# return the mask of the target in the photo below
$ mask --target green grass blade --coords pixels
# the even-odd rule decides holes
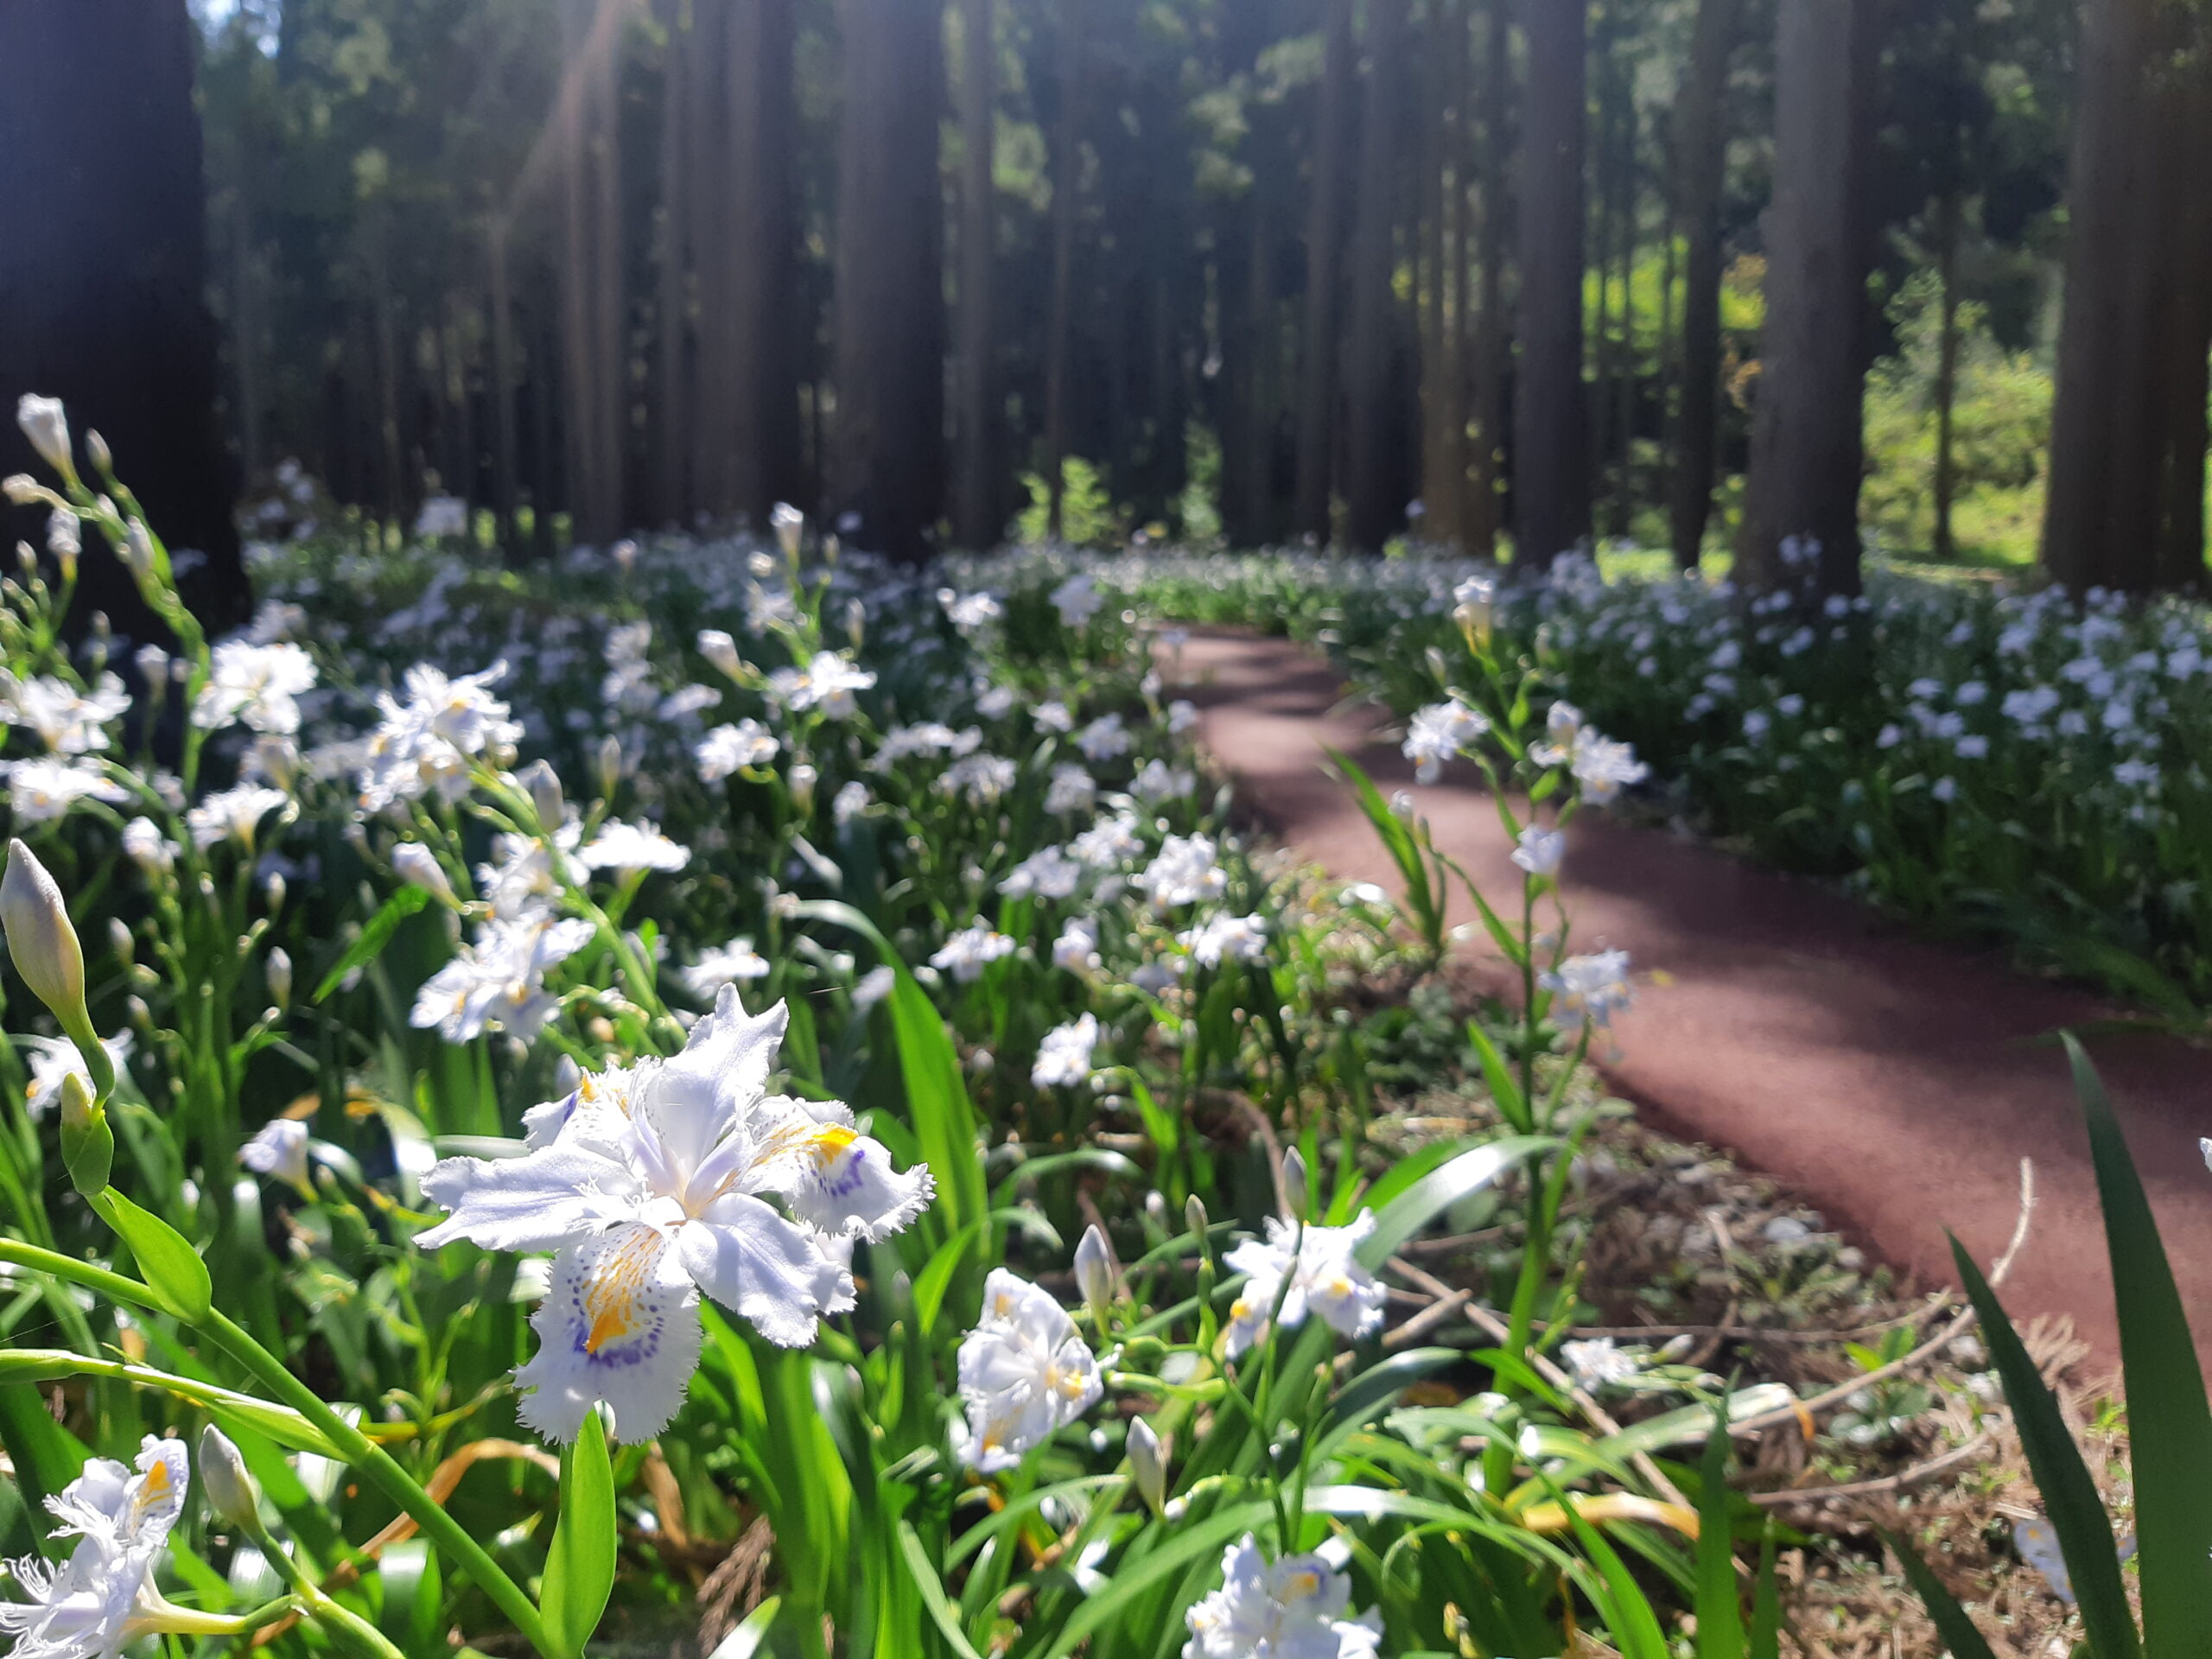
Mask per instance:
[[[1781,1659],[1780,1643],[1782,1616],[1775,1556],[1775,1528],[1770,1519],[1762,1530],[1760,1556],[1748,1649],[1749,1659]],[[1974,1659],[1970,1654],[1961,1656],[1955,1649],[1955,1659]]]
[[[2145,1648],[2157,1656],[2200,1651],[2212,1624],[2212,1412],[2190,1327],[2156,1223],[2115,1115],[2087,1053],[2069,1033],[2065,1039],[2088,1129],[2113,1274],[2128,1406]]]
[[[1881,1535],[1900,1560],[1907,1578],[1936,1626],[1940,1639],[1955,1659],[1996,1659],[1992,1649],[1961,1606],[1937,1579],[1920,1556],[1901,1538],[1885,1530]]]
[[[1729,1442],[1724,1419],[1718,1414],[1700,1460],[1699,1501],[1700,1529],[1696,1551],[1696,1649],[1698,1659],[1742,1659],[1745,1638],[1737,1583],[1726,1475]]]
[[[898,1522],[897,1534],[899,1552],[930,1618],[953,1652],[963,1659],[982,1659],[961,1627],[958,1617],[913,1525],[903,1520]]]
[[[1557,1143],[1545,1137],[1514,1136],[1502,1139],[1464,1154],[1423,1177],[1376,1212],[1375,1231],[1357,1247],[1357,1258],[1370,1269],[1380,1266],[1398,1249],[1451,1205],[1483,1189],[1520,1161]]]
[[[1980,1316],[1982,1336],[2003,1381],[2025,1454],[2062,1545],[2094,1659],[2137,1659],[2140,1648],[2107,1516],[2094,1481],[2058,1408],[2000,1302],[1971,1256],[1954,1236],[1951,1240],[1955,1262]]]

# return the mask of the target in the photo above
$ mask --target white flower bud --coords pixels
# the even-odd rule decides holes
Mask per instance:
[[[80,521],[75,512],[67,508],[56,506],[49,512],[47,532],[47,549],[59,560],[70,560],[80,556],[82,550]]]
[[[26,392],[20,397],[16,415],[17,424],[41,458],[54,469],[66,477],[73,476],[70,435],[63,404],[60,399]]]
[[[137,580],[143,582],[150,579],[154,567],[154,551],[150,531],[143,519],[134,518],[127,524],[124,544],[119,551],[124,563]]]
[[[18,971],[35,995],[53,1011],[73,1039],[92,1030],[84,1004],[85,980],[82,950],[56,882],[42,864],[19,839],[10,840],[4,875],[0,877],[0,926],[4,926],[7,944]]]
[[[112,950],[122,965],[127,969],[132,964],[135,953],[135,938],[129,925],[120,917],[111,917],[108,923]]]
[[[623,773],[623,752],[619,740],[610,733],[602,741],[598,748],[596,761],[598,781],[602,797],[611,798],[616,791]]]
[[[1096,1224],[1087,1226],[1075,1253],[1074,1269],[1077,1283],[1096,1323],[1103,1329],[1109,1309],[1117,1297],[1118,1273],[1109,1241]]]
[[[281,947],[271,947],[265,962],[265,972],[271,999],[279,1009],[288,1007],[290,1001],[294,983],[292,963],[288,952]]]
[[[403,880],[422,888],[443,903],[452,905],[458,902],[448,875],[430,849],[423,844],[412,842],[401,843],[391,854],[393,868]]]
[[[281,870],[271,870],[264,886],[264,904],[272,916],[283,910],[288,893],[288,883]]]
[[[236,1446],[212,1422],[204,1427],[198,1448],[199,1473],[210,1510],[228,1525],[257,1534],[261,1529],[258,1491]]]
[[[28,505],[40,499],[44,488],[29,474],[18,474],[9,475],[0,481],[0,492],[13,504]]]
[[[777,503],[772,510],[770,516],[771,526],[787,559],[797,560],[804,524],[804,515],[788,503]]]
[[[566,811],[565,800],[558,776],[548,762],[540,759],[525,769],[520,779],[531,797],[543,827],[549,831],[557,830],[564,821]]]
[[[1205,1202],[1194,1192],[1185,1202],[1185,1219],[1188,1229],[1194,1236],[1203,1239],[1206,1236],[1210,1224],[1210,1219]]]
[[[805,763],[798,763],[791,768],[788,779],[793,805],[802,814],[810,811],[818,775],[816,768]]]
[[[1167,1474],[1166,1462],[1169,1448],[1144,1420],[1141,1418],[1132,1421],[1127,1437],[1127,1450],[1135,1484],[1144,1501],[1157,1514],[1165,1508]]]
[[[88,429],[86,439],[86,453],[95,469],[104,476],[111,476],[113,469],[111,452],[107,442],[101,433],[96,429]]]
[[[1295,1146],[1284,1153],[1281,1166],[1283,1199],[1289,1216],[1294,1218],[1303,1218],[1307,1212],[1309,1194],[1306,1166],[1301,1153]]]
[[[716,628],[701,631],[697,637],[697,648],[709,664],[734,679],[741,677],[743,664],[733,637],[727,632]]]

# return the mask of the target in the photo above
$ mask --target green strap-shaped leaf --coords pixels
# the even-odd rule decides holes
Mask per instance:
[[[1955,1659],[1996,1659],[1992,1649],[1961,1606],[1937,1579],[1921,1557],[1901,1538],[1885,1530],[1880,1535],[1900,1560],[1907,1578],[1936,1626],[1940,1640]]]
[[[2096,1487],[2058,1408],[1992,1287],[1955,1236],[1950,1239],[1955,1265],[1979,1315],[1981,1332],[2003,1382],[2026,1457],[2060,1540],[2094,1659],[2137,1659],[2140,1648],[2109,1522]]]
[[[2128,1406],[2145,1648],[2160,1657],[2202,1651],[2212,1628],[2212,1415],[2193,1338],[2158,1227],[2115,1115],[2088,1058],[2070,1033],[2065,1039],[2088,1130],[2113,1268]]]
[[[1544,1137],[1516,1136],[1502,1139],[1459,1155],[1414,1184],[1376,1213],[1375,1230],[1357,1246],[1357,1257],[1370,1268],[1377,1268],[1446,1208],[1488,1185],[1507,1170],[1537,1152],[1558,1143]]]
[[[578,1659],[602,1616],[614,1580],[617,1549],[614,1483],[604,1432],[596,1411],[587,1413],[577,1440],[563,1454],[559,1515],[545,1564],[541,1611],[551,1659]]]
[[[930,1561],[914,1526],[902,1520],[898,1524],[898,1541],[900,1554],[932,1622],[959,1659],[982,1659],[961,1627],[957,1611],[951,1605],[940,1579]]]
[[[401,923],[429,902],[430,895],[426,888],[410,885],[393,893],[364,926],[360,934],[325,976],[315,991],[314,1000],[319,1002],[327,998],[351,973],[378,957]]]
[[[1696,1637],[1698,1659],[1742,1659],[1745,1637],[1737,1585],[1726,1473],[1729,1446],[1725,1417],[1718,1409],[1700,1462],[1698,1509],[1700,1527],[1696,1552]]]

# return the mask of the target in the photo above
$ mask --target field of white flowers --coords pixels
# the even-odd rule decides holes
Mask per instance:
[[[1649,678],[1718,658],[1726,606],[1683,588],[1622,600],[1573,582],[1495,608],[1468,572],[1414,563],[1352,588],[1300,563],[884,569],[780,514],[769,543],[646,538],[518,574],[432,524],[403,551],[321,537],[256,550],[262,608],[240,635],[210,642],[175,597],[168,552],[98,444],[35,398],[21,417],[50,473],[6,485],[50,518],[0,597],[10,848],[0,909],[13,963],[0,1065],[0,1536],[11,1559],[0,1623],[19,1659],[105,1659],[153,1637],[171,1655],[655,1652],[1312,1659],[1374,1654],[1756,1659],[1784,1652],[1774,1557],[1795,1535],[1731,1489],[1735,1442],[1814,1421],[1790,1386],[1711,1373],[1684,1341],[1655,1351],[1578,1334],[1590,1219],[1574,1215],[1607,1117],[1585,1061],[1630,990],[1618,954],[1565,955],[1572,817],[1645,776],[1573,664],[1678,607]],[[1511,1008],[1436,1011],[1446,861],[1356,773],[1408,890],[1327,889],[1239,836],[1161,671],[1174,620],[1277,607],[1377,664],[1440,642],[1411,741],[1436,767],[1473,761],[1536,801],[1492,934],[1527,991]],[[174,652],[67,625],[79,562],[117,557],[175,632]],[[1536,703],[1488,635],[1528,625],[1585,706]],[[1458,1118],[1392,1109],[1393,1073],[1424,1089],[1457,1065],[1484,1104]],[[1440,1230],[1492,1244],[1484,1270],[1454,1286],[1420,1265]],[[1956,689],[1922,695],[1897,764],[1941,745]],[[1767,673],[1745,662],[1688,723],[1734,718]],[[1805,1388],[1877,1444],[1875,1393]],[[2075,623],[2032,606],[2016,613],[2038,661]],[[1783,666],[1820,658],[1751,626],[1751,645]],[[2051,709],[2039,741],[2120,742],[2072,731]],[[1746,732],[1705,764],[1746,767]]]
[[[1863,596],[1802,605],[1786,589],[1750,603],[1726,580],[1643,574],[1641,559],[1611,581],[1590,559],[1563,559],[1543,582],[1515,584],[1492,567],[1418,555],[1374,565],[1288,552],[1064,560],[1147,609],[1190,620],[1253,625],[1325,645],[1355,677],[1408,717],[1482,678],[1484,662],[1529,677],[1534,697],[1565,697],[1643,756],[1657,781],[1641,804],[1785,868],[1831,878],[1933,930],[2006,942],[2027,962],[2099,983],[2145,1010],[2195,1026],[2212,988],[2212,612],[2179,598],[2133,605],[2119,595],[1943,580],[1874,563]]]

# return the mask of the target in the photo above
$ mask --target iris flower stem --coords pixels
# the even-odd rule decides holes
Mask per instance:
[[[349,1465],[360,1470],[417,1523],[423,1534],[442,1548],[459,1568],[482,1589],[536,1650],[546,1652],[543,1619],[529,1598],[480,1545],[398,1463],[325,1402],[257,1339],[219,1311],[211,1311],[201,1329],[284,1403],[295,1408],[329,1439]],[[79,1284],[115,1301],[159,1312],[159,1306],[149,1287],[126,1276],[65,1255],[0,1238],[0,1261]]]

